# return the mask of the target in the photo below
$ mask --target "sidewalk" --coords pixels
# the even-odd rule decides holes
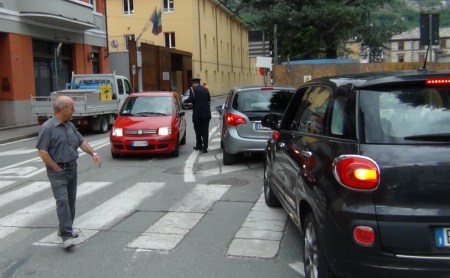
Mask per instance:
[[[0,144],[8,143],[14,141],[28,138],[35,137],[38,135],[39,125],[35,124],[31,125],[21,126],[12,127],[8,127],[0,128]]]

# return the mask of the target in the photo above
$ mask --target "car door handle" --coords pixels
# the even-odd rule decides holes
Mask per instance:
[[[301,152],[302,156],[307,157],[308,157],[308,158],[312,156],[312,152],[311,151],[307,151],[303,150]]]

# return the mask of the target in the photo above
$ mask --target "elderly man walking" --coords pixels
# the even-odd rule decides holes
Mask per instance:
[[[75,245],[73,238],[79,236],[72,228],[75,216],[75,208],[77,189],[77,171],[78,147],[91,156],[95,164],[100,168],[102,161],[100,157],[85,140],[70,120],[74,111],[74,102],[69,96],[58,96],[53,102],[54,116],[48,120],[41,126],[36,147],[38,150],[38,154],[46,166],[47,174],[56,203],[56,210],[59,223],[59,229],[58,233],[61,237],[63,242],[63,248],[68,249]]]

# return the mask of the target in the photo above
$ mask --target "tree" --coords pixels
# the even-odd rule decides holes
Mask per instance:
[[[237,9],[245,19],[245,10],[259,13],[250,23],[256,30],[265,30],[272,38],[276,35],[278,40],[278,53],[284,61],[289,57],[302,59],[315,58],[337,58],[339,51],[345,48],[346,42],[352,38],[359,38],[361,41],[364,36],[364,41],[368,46],[377,45],[379,40],[384,40],[385,37],[375,33],[371,38],[360,33],[368,31],[361,27],[374,25],[369,19],[373,12],[395,0],[242,0]],[[372,32],[381,33],[386,32],[386,29],[371,29]],[[273,34],[275,23],[277,27],[277,34]]]

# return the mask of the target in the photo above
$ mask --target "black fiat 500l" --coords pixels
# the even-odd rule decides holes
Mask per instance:
[[[264,189],[266,203],[270,206],[282,205],[304,236],[304,264],[306,277],[450,277],[450,72],[415,71],[411,72],[377,73],[330,77],[314,80],[301,86],[291,100],[280,123],[278,116],[270,115],[265,117],[262,124],[274,130],[265,151]]]

